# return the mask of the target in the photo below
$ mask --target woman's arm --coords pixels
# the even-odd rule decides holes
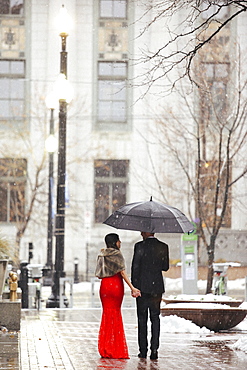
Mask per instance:
[[[134,287],[131,283],[127,275],[125,270],[123,270],[120,272],[125,282],[127,283],[131,290],[132,296],[135,297],[141,296],[141,294],[140,290]]]

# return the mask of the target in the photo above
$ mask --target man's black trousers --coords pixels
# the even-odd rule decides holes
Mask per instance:
[[[137,305],[138,327],[138,337],[139,349],[142,354],[146,354],[148,349],[147,330],[148,312],[149,312],[151,324],[151,343],[150,347],[151,351],[158,350],[159,346],[160,326],[160,306],[162,294],[154,294],[142,293],[141,297],[138,297],[136,301]]]

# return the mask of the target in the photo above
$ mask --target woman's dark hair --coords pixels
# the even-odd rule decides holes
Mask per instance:
[[[105,241],[107,248],[117,248],[116,243],[118,240],[119,242],[119,235],[114,233],[110,233],[105,236]]]

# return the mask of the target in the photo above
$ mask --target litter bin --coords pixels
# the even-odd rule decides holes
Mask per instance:
[[[241,264],[236,262],[227,262],[223,263],[215,263],[213,264],[214,274],[213,284],[214,294],[217,295],[227,295],[227,273],[228,267],[237,267],[241,266]]]
[[[226,295],[227,293],[227,272],[228,266],[221,266],[221,264],[215,264],[213,265],[214,271],[214,277],[213,282],[214,294],[217,295]]]
[[[44,266],[40,264],[29,264],[27,265],[29,272],[29,279],[36,280],[40,280],[43,276],[43,270]]]
[[[28,264],[27,267],[29,272],[28,287],[28,304],[29,308],[35,308],[39,310],[40,306],[41,298],[42,284],[43,270],[44,266],[40,264]]]

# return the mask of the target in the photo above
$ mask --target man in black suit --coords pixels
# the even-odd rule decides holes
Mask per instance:
[[[151,352],[150,359],[154,360],[158,358],[158,354],[160,330],[160,306],[162,295],[165,292],[162,271],[167,271],[169,268],[169,250],[168,245],[160,241],[154,237],[154,233],[142,232],[143,241],[136,243],[134,248],[134,252],[131,269],[131,276],[132,284],[141,291],[141,296],[137,298],[138,334],[138,341],[140,353],[138,355],[139,358],[146,358],[148,349],[147,330],[148,310],[150,315],[151,325]]]

